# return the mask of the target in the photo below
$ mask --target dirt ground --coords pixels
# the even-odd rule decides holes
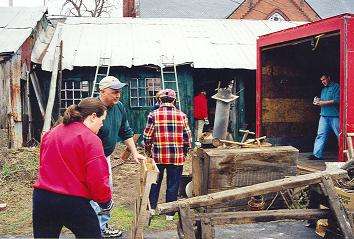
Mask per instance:
[[[38,160],[39,148],[23,148],[16,150],[11,150],[4,147],[0,149],[0,169],[1,173],[0,180],[0,186],[1,190],[0,197],[0,203],[7,203],[7,209],[0,212],[0,237],[25,236],[32,236],[32,186],[36,178],[38,165]],[[133,216],[133,212],[134,202],[137,195],[139,184],[139,165],[129,161],[123,163],[119,158],[120,153],[125,146],[119,145],[112,156],[113,178],[114,189],[113,190],[113,198],[115,205],[112,215],[112,226],[128,231],[130,227]],[[174,222],[167,222],[162,218],[157,218],[153,220],[152,225],[145,231],[158,231],[175,228]],[[191,169],[190,161],[187,161],[184,174],[189,174]],[[163,183],[160,197],[160,201],[164,200],[165,183]],[[64,229],[63,234],[70,233]]]

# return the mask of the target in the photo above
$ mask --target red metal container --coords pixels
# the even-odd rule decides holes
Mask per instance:
[[[321,68],[326,68],[331,70],[340,85],[340,134],[338,150],[338,161],[346,161],[342,151],[346,148],[345,136],[347,132],[354,132],[354,13],[341,15],[266,35],[260,37],[257,42],[257,68],[256,91],[256,132],[258,136],[265,134],[271,138],[273,137],[266,132],[276,131],[274,137],[285,144],[287,139],[291,140],[293,130],[297,143],[305,142],[310,134],[316,133],[318,119],[314,115],[319,117],[315,110],[310,107],[313,98],[320,89],[319,75]],[[276,105],[276,101],[283,105],[279,109]],[[310,125],[307,131],[305,125]],[[285,133],[288,128],[289,136]],[[281,132],[280,128],[285,129]],[[299,82],[297,86],[297,77]]]

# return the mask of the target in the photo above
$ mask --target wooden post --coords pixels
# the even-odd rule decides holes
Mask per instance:
[[[39,82],[37,76],[35,72],[31,72],[30,75],[31,82],[36,96],[40,112],[41,112],[42,116],[43,118],[45,114],[43,99],[43,95],[41,89],[39,85]]]
[[[194,221],[194,217],[193,213],[187,204],[180,204],[179,206],[178,204],[180,219],[181,221],[184,238],[185,239],[197,239],[195,238]]]
[[[247,198],[254,196],[261,195],[269,193],[276,192],[287,189],[294,188],[320,183],[322,179],[322,177],[327,175],[336,178],[342,178],[347,176],[347,172],[344,170],[334,170],[332,171],[326,171],[313,173],[304,175],[294,176],[286,178],[253,185],[209,194],[192,198],[185,199],[167,203],[159,204],[158,203],[157,210],[159,214],[165,214],[169,212],[177,211],[179,203],[186,203],[192,208],[215,205],[216,204],[222,204],[227,202],[231,200],[237,200]]]
[[[147,221],[148,213],[149,196],[152,184],[156,183],[157,178],[159,173],[159,171],[153,159],[149,158],[143,162],[142,161],[141,168],[141,172],[140,179],[141,179],[138,198],[136,199],[135,210],[135,214],[130,237],[132,239],[143,239],[143,229]]]
[[[201,238],[204,239],[214,239],[215,237],[215,233],[214,228],[210,219],[208,218],[201,220]]]
[[[324,190],[324,192],[328,196],[329,204],[330,207],[334,215],[343,234],[345,239],[350,239],[354,238],[353,227],[353,221],[352,217],[348,215],[348,213],[341,202],[336,192],[335,191],[334,185],[332,179],[326,175],[322,177],[322,182]]]
[[[55,99],[56,91],[57,80],[59,63],[61,42],[59,41],[56,46],[54,55],[54,59],[52,73],[50,87],[47,105],[44,118],[44,123],[42,131],[42,134],[46,132],[50,129],[51,125],[51,121],[52,113],[53,108]]]

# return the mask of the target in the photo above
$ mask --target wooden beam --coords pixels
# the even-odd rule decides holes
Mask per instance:
[[[57,84],[58,69],[59,65],[61,43],[62,42],[58,41],[55,49],[53,65],[51,80],[50,86],[48,99],[45,113],[44,118],[44,124],[43,126],[42,133],[48,132],[51,126],[51,120],[54,103],[55,99]]]
[[[335,188],[332,180],[329,176],[325,175],[322,179],[322,182],[324,190],[328,197],[329,201],[329,205],[332,211],[343,234],[345,239],[350,239],[354,238],[354,234],[353,231],[354,227],[352,218],[348,213],[341,202],[335,190]]]
[[[193,213],[187,204],[182,204],[178,205],[180,217],[180,220],[182,225],[182,229],[184,237],[184,239],[196,239],[195,235],[194,224],[193,222],[195,221],[194,218]]]
[[[39,84],[38,78],[35,72],[31,72],[30,75],[31,82],[37,99],[37,104],[38,102],[39,109],[42,115],[43,118],[45,113],[43,99],[43,95],[40,87]]]
[[[215,231],[212,222],[209,218],[205,218],[201,220],[201,238],[204,239],[214,239],[215,237]]]
[[[165,214],[169,212],[173,212],[178,210],[178,204],[182,203],[186,203],[192,208],[207,206],[229,202],[231,200],[237,200],[247,198],[253,196],[261,195],[274,192],[278,192],[285,189],[301,187],[313,184],[320,183],[323,176],[330,176],[336,178],[342,178],[347,176],[347,172],[344,170],[333,170],[329,171],[326,171],[308,174],[304,175],[294,176],[283,179],[266,182],[244,187],[233,189],[215,193],[205,195],[192,198],[180,200],[173,202],[158,204],[157,209],[158,214]]]
[[[273,210],[251,211],[228,212],[220,213],[202,213],[196,215],[196,219],[204,220],[208,218],[212,221],[214,225],[237,224],[242,224],[253,223],[274,221],[283,220],[308,220],[328,218],[331,213],[329,209],[282,209],[280,210]]]

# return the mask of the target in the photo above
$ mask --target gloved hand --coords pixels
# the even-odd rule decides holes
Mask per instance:
[[[111,200],[105,203],[98,203],[99,207],[100,205],[101,211],[97,214],[100,215],[109,215],[111,210],[113,207],[113,201]]]
[[[209,120],[207,119],[204,120],[205,125],[209,125]]]

